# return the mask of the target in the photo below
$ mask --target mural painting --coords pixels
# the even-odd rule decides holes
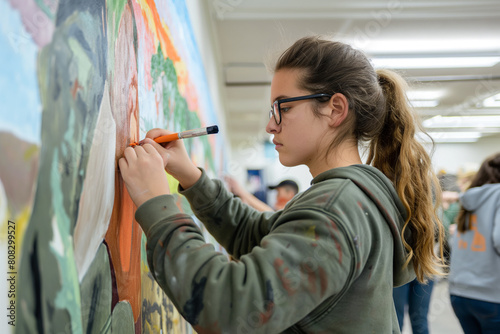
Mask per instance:
[[[201,60],[195,41],[184,1],[120,0],[59,1],[43,0],[10,1],[0,0],[0,61],[3,65],[0,71],[0,89],[3,103],[0,120],[0,147],[4,159],[0,163],[0,209],[2,240],[7,243],[8,221],[15,223],[16,275],[16,324],[8,329],[21,333],[192,333],[192,328],[180,316],[149,273],[145,253],[145,238],[134,218],[135,208],[127,192],[116,163],[129,143],[143,138],[149,129],[157,127],[178,131],[217,124],[217,117],[213,109]],[[214,176],[222,174],[224,158],[221,137],[205,136],[185,141],[188,151],[196,163]],[[188,203],[178,195],[178,207],[190,213]],[[172,191],[176,193],[176,183],[172,180]]]

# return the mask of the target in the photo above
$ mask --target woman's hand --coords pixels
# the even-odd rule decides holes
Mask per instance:
[[[142,145],[144,146],[129,147],[124,150],[124,157],[120,158],[119,162],[119,167],[127,188],[129,194],[135,204],[138,207],[148,200],[154,197],[170,193],[168,181],[164,168],[164,164],[162,158],[155,148],[149,144]]]
[[[190,187],[195,183],[196,183],[201,176],[201,172],[192,162],[188,155],[182,140],[178,140],[162,144],[157,143],[152,139],[165,135],[170,134],[174,132],[156,128],[151,130],[146,134],[146,138],[139,143],[144,144],[150,144],[155,148],[163,160],[163,165],[166,171],[176,179],[178,180],[182,188],[186,189]]]

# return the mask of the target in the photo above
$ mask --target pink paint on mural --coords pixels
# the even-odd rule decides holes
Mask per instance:
[[[27,32],[30,34],[34,42],[41,48],[50,43],[55,27],[52,18],[50,18],[46,15],[51,15],[49,11],[55,12],[55,10],[44,3],[47,8],[46,12],[43,11],[35,1],[31,0],[15,1],[17,0],[8,0],[11,6],[20,12],[22,20]],[[25,39],[29,37],[25,36],[17,36],[13,34],[9,38],[14,40],[19,39]],[[58,5],[56,1],[52,2],[52,6]]]

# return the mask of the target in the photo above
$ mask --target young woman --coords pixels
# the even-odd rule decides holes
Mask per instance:
[[[466,334],[488,334],[499,333],[500,329],[500,180],[500,153],[486,159],[473,179],[467,191],[460,196],[461,208],[458,215],[457,234],[452,238],[451,247],[452,245],[449,284],[452,307],[463,329]]]
[[[119,165],[130,195],[138,207],[136,218],[146,234],[149,266],[156,279],[182,314],[199,333],[398,333],[399,329],[392,298],[392,288],[417,278],[421,281],[436,273],[439,262],[432,249],[439,225],[432,199],[439,188],[426,152],[415,139],[415,120],[406,98],[404,80],[390,71],[375,71],[365,55],[345,44],[308,36],[299,40],[283,53],[277,62],[271,88],[271,109],[267,132],[273,135],[280,162],[286,166],[307,165],[314,179],[310,188],[290,201],[284,209],[274,213],[261,213],[243,204],[226,190],[220,181],[211,179],[191,162],[180,140],[160,146],[151,139],[170,132],[159,129],[150,130],[142,146],[126,149]],[[180,182],[179,190],[190,202],[194,212],[220,244],[238,261],[231,261],[206,245],[201,233],[189,215],[180,213],[168,191],[164,169]],[[358,149],[361,142],[370,144],[367,164],[362,163]]]

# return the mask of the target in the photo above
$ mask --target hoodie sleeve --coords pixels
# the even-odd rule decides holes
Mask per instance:
[[[277,333],[283,331],[303,318],[329,297],[338,294],[355,271],[353,244],[343,231],[326,216],[311,210],[296,210],[288,213],[277,222],[277,227],[262,239],[261,243],[237,261],[229,261],[226,256],[215,251],[213,246],[206,244],[201,232],[189,216],[176,211],[172,196],[164,195],[145,202],[137,211],[136,218],[143,228],[147,237],[147,254],[149,266],[155,278],[179,311],[193,326],[198,333]]]
[[[179,193],[185,196],[190,204],[194,214],[202,222],[209,232],[217,241],[221,245],[236,259],[252,250],[254,246],[259,244],[264,236],[268,234],[273,224],[280,215],[280,213],[267,212],[260,212],[245,204],[226,189],[221,181],[216,179],[210,179],[204,170],[200,168],[202,175],[198,181],[193,186],[185,190],[179,187]]]

